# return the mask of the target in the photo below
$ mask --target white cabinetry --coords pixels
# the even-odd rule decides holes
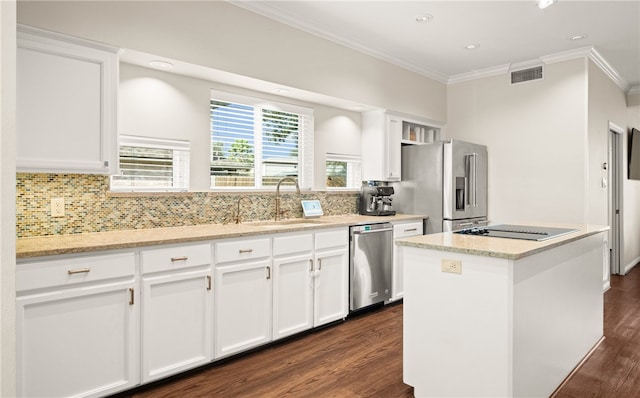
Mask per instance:
[[[140,252],[142,280],[142,316],[141,326],[142,382],[144,383],[207,363],[213,359],[213,330],[212,253],[210,244],[194,244],[145,249]]]
[[[348,314],[349,290],[348,228],[335,229],[316,232],[315,241],[314,318],[314,326],[319,326],[337,320],[345,318]]]
[[[215,263],[214,288],[215,314],[215,358],[219,358],[255,347],[271,341],[272,295],[271,238],[248,238],[242,239],[225,240],[215,243],[214,250]]]
[[[391,301],[402,299],[404,291],[403,287],[404,269],[403,258],[401,253],[402,247],[398,247],[394,243],[393,248],[392,286]],[[410,237],[410,236],[423,235],[423,221],[414,221],[410,222],[394,223],[393,230],[393,237],[394,241],[399,238]]]
[[[366,181],[401,181],[401,145],[406,144],[424,144],[440,139],[441,124],[429,120],[398,113],[391,113],[384,110],[369,111],[362,114],[362,179]]]
[[[312,328],[314,321],[313,300],[314,263],[313,250],[313,233],[308,233],[275,235],[273,239],[273,266],[274,274],[273,297],[273,336],[274,340],[294,334]]]
[[[389,114],[382,110],[363,113],[362,119],[362,179],[366,181],[368,180],[385,181],[400,181],[401,177],[401,154],[402,120],[398,117]]]
[[[348,313],[348,230],[344,228],[325,230],[318,230],[313,233],[276,235],[273,239],[273,265],[274,269],[273,290],[273,336],[274,340],[337,320],[345,318]]]
[[[99,256],[89,256],[49,259],[18,264],[16,278],[17,302],[17,392],[20,397],[59,396],[92,397],[108,395],[137,385],[139,381],[137,335],[138,331],[137,314],[138,294],[134,284],[135,256],[132,252]]]
[[[117,171],[116,101],[118,80],[118,61],[117,48],[20,25],[17,34],[17,96],[16,100],[17,120],[16,162],[18,171],[31,171],[108,174]]]

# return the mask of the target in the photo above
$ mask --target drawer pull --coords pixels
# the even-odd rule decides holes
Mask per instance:
[[[254,250],[250,248],[248,249],[239,249],[239,254],[250,253],[254,252],[252,251]]]
[[[266,279],[271,279],[271,267],[269,266],[266,267],[267,271],[267,275]]]
[[[413,232],[417,231],[417,228],[414,228],[410,229],[405,229],[404,232]]]
[[[313,271],[313,259],[311,259],[309,260],[310,266],[310,271]]]
[[[186,256],[183,256],[179,257],[173,257],[171,258],[171,262],[187,261],[188,259],[188,257]]]
[[[68,270],[68,275],[71,275],[83,273],[89,273],[91,269],[87,267],[86,268],[76,269],[72,269]]]
[[[318,271],[320,271],[322,266],[322,260],[320,259],[316,260],[318,261]]]
[[[129,305],[134,305],[134,290],[133,288],[129,288]]]
[[[207,275],[207,289],[208,291],[212,290],[212,277],[209,275]]]

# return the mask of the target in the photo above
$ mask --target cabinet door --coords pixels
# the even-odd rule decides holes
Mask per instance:
[[[90,397],[105,396],[135,386],[138,382],[138,358],[136,310],[137,299],[132,281],[77,288],[32,295],[17,298],[17,362],[18,396],[25,397],[61,396]]]
[[[62,40],[62,35],[28,29],[21,27],[18,33],[16,99],[17,132],[16,137],[16,163],[19,171],[71,172],[108,174],[117,170],[116,96],[118,62],[116,53]]]
[[[215,335],[215,357],[218,358],[249,349],[271,341],[272,297],[271,268],[269,259],[235,265],[216,266],[214,279]]]
[[[401,253],[402,248],[394,244],[393,249],[392,285],[392,290],[391,301],[398,300],[403,298],[403,280],[404,268],[403,259]],[[423,234],[423,222],[411,222],[409,223],[395,224],[393,228],[393,239],[395,239]]]
[[[345,318],[348,313],[348,276],[349,272],[348,255],[348,251],[344,249],[316,252],[315,269],[314,294],[314,326],[319,326],[337,320]]]
[[[191,272],[179,273],[143,278],[142,283],[142,351],[142,381],[146,382],[176,373],[209,362],[213,357],[213,334],[212,281],[209,269]]]
[[[273,264],[274,275],[273,284],[273,340],[277,339],[309,329],[313,327],[313,259],[310,253],[302,255],[274,259]]]
[[[384,150],[386,181],[401,181],[401,150],[402,128],[402,119],[389,115],[386,117],[385,152]]]

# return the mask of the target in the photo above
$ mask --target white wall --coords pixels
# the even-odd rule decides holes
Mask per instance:
[[[187,140],[191,142],[191,190],[202,191],[209,189],[210,113],[209,106],[210,90],[214,89],[279,101],[313,108],[315,121],[314,146],[315,189],[324,189],[325,180],[324,175],[325,154],[328,152],[352,155],[360,155],[361,151],[360,114],[316,104],[306,103],[230,86],[129,64],[120,63],[119,109],[119,133],[124,134]]]
[[[489,159],[489,218],[491,222],[502,223],[548,222],[553,223],[583,223],[587,221],[586,181],[587,141],[586,133],[587,109],[587,77],[586,62],[582,59],[546,65],[544,79],[510,86],[508,74],[495,76],[449,85],[448,94],[448,121],[444,133],[446,137],[488,145]]]
[[[388,63],[250,12],[222,1],[73,1],[69,2],[47,1],[24,1],[18,3],[18,22],[73,35],[233,73],[310,91],[444,122],[446,117],[446,85]]]
[[[16,42],[15,18],[16,8],[15,1],[0,1],[0,186],[0,341],[0,397],[11,397],[16,395],[15,292],[15,206],[16,202],[15,193],[15,121]]]

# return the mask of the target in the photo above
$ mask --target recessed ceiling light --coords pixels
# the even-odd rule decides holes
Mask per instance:
[[[468,50],[473,50],[478,48],[481,46],[478,44],[468,44],[470,45],[466,45],[464,48]]]
[[[585,39],[588,36],[585,34],[577,34],[579,35],[574,35],[570,37],[570,41],[571,39],[572,41]]]
[[[433,20],[433,15],[429,14],[424,14],[415,18],[416,22],[420,23],[424,23],[429,22],[432,20]]]
[[[544,9],[552,5],[557,1],[555,0],[537,0],[538,7],[541,9]]]
[[[154,61],[150,61],[148,64],[152,67],[160,69],[171,69],[173,66],[173,64],[169,63],[169,62],[157,60],[153,60]]]

